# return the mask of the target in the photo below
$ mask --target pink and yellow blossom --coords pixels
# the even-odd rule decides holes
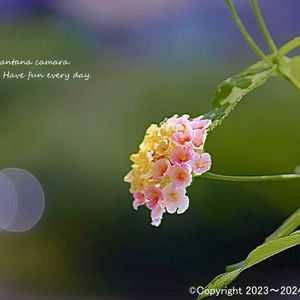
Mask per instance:
[[[189,199],[186,193],[186,188],[191,184],[193,176],[202,174],[210,169],[211,165],[211,158],[209,154],[204,152],[204,146],[207,134],[211,121],[201,117],[191,118],[187,115],[179,116],[175,114],[172,118],[166,119],[159,125],[152,124],[147,130],[143,141],[139,147],[139,152],[130,156],[133,163],[131,171],[123,179],[131,184],[130,190],[133,194],[134,199],[133,204],[134,209],[138,209],[138,207],[144,205],[151,211],[151,224],[155,226],[159,226],[165,212],[182,214],[189,207]]]

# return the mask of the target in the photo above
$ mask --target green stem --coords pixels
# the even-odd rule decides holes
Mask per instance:
[[[284,56],[293,50],[299,47],[300,47],[300,36],[298,36],[282,46],[279,50],[278,55],[278,59],[282,58]]]
[[[266,41],[270,49],[273,53],[277,53],[277,49],[278,50],[275,44],[267,27],[263,17],[261,11],[257,2],[257,0],[250,0],[251,4],[253,10],[259,26]]]
[[[203,178],[217,180],[223,181],[244,182],[258,182],[275,181],[292,180],[296,179],[300,179],[300,175],[296,174],[286,174],[272,175],[252,176],[241,176],[227,175],[215,174],[210,172],[206,172],[199,177]]]
[[[270,63],[270,61],[268,58],[258,46],[249,34],[242,22],[238,14],[233,5],[231,0],[225,0],[231,14],[238,28],[242,34],[249,45],[256,54],[257,56],[266,61]]]

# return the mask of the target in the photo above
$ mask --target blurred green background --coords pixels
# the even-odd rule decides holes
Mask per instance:
[[[166,215],[160,228],[151,228],[149,213],[143,208],[136,212],[132,209],[132,200],[123,178],[130,168],[129,154],[135,152],[149,124],[159,122],[166,116],[186,113],[196,116],[209,110],[212,96],[219,82],[255,62],[255,58],[245,44],[233,24],[223,2],[214,0],[201,3],[189,0],[182,10],[177,0],[172,4],[177,10],[165,12],[160,6],[147,15],[141,5],[131,10],[138,2],[128,1],[128,15],[122,19],[122,4],[115,5],[116,14],[108,14],[111,19],[103,17],[110,1],[88,1],[93,11],[99,10],[99,23],[92,22],[94,14],[71,1],[1,1],[0,52],[1,59],[69,59],[73,64],[69,67],[39,67],[40,71],[79,71],[92,73],[92,79],[88,81],[78,80],[62,81],[54,80],[0,80],[0,138],[1,168],[16,167],[27,169],[38,177],[44,188],[46,196],[46,211],[41,221],[32,231],[22,234],[0,234],[0,299],[196,299],[187,292],[191,285],[203,285],[223,271],[225,265],[241,260],[290,214],[299,206],[300,182],[272,183],[222,183],[199,179],[189,188],[190,208],[184,215]],[[286,83],[272,78],[268,83],[247,97],[224,123],[209,136],[206,149],[213,156],[213,172],[229,174],[265,174],[291,172],[300,162],[300,101],[300,93]],[[245,273],[235,282],[234,286],[267,285],[274,287],[296,284],[300,274],[299,248],[295,248]],[[296,34],[294,11],[300,8],[298,1],[266,1],[263,7],[276,40],[281,42]],[[249,6],[239,3],[238,7],[254,35],[261,39],[251,17]],[[284,20],[280,29],[270,17],[274,12]],[[21,71],[29,68],[1,66],[1,70]],[[82,9],[79,18],[74,7]],[[278,299],[270,295],[266,299]],[[133,18],[134,11],[139,18]]]

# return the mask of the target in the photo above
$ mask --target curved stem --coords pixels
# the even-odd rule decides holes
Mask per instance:
[[[223,181],[244,182],[259,182],[278,181],[289,180],[300,179],[300,175],[296,174],[286,174],[272,175],[252,176],[241,176],[227,175],[215,174],[210,172],[206,172],[199,177],[203,178],[217,180]]]
[[[271,63],[271,62],[268,58],[258,46],[254,41],[244,26],[238,14],[233,5],[231,0],[225,0],[231,14],[238,28],[242,34],[249,45],[256,54],[256,55],[262,59]]]
[[[251,4],[253,10],[259,26],[266,41],[270,49],[273,53],[276,53],[278,49],[277,48],[275,44],[267,27],[263,17],[261,11],[257,2],[257,0],[250,0]]]

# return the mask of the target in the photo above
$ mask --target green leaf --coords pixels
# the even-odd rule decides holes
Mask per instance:
[[[300,225],[300,209],[299,209],[293,213],[281,226],[268,237],[266,238],[266,242],[280,238],[288,235],[297,229]]]
[[[291,59],[287,57],[283,57],[279,62],[279,69],[286,79],[292,83],[296,88],[300,90],[300,56],[296,56],[292,58]]]
[[[234,280],[245,270],[269,258],[290,248],[296,246],[300,244],[300,232],[297,231],[288,236],[280,238],[275,240],[271,240],[258,247],[250,253],[244,262],[242,262],[240,268],[237,269],[230,272],[224,273],[218,276],[214,279],[206,286],[204,291],[196,298],[199,300],[205,298],[210,295],[215,291],[219,290],[231,283]]]
[[[299,47],[300,47],[300,36],[299,36],[284,44],[278,51],[278,55],[277,53],[276,59],[279,69],[279,70],[285,78],[293,84],[296,88],[300,90],[300,56],[296,56],[292,58],[287,57],[284,55],[286,55],[293,50]]]
[[[284,223],[269,236],[265,239],[265,242],[278,239],[287,236],[296,230],[300,225],[300,209],[299,209],[293,213],[289,218],[284,221]],[[244,263],[244,261],[242,261],[237,263],[229,265],[225,267],[226,272],[230,272],[237,269],[241,268]]]
[[[242,261],[226,266],[225,269],[226,272],[230,272],[241,268],[243,265],[245,261]]]
[[[264,83],[270,76],[274,74],[276,67],[275,65],[271,67],[264,61],[261,61],[248,68],[242,72],[226,80],[219,85],[216,93],[213,100],[213,109],[204,115],[204,118],[212,119],[213,123],[210,128],[210,130],[221,124],[223,120],[227,117],[241,100],[243,97]]]

